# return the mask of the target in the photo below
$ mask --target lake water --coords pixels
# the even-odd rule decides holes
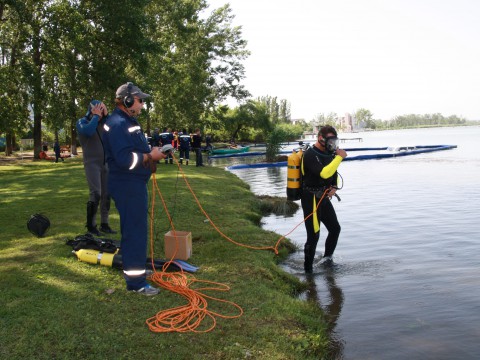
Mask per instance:
[[[480,127],[460,127],[373,132],[353,134],[340,134],[340,137],[362,137],[364,142],[346,141],[341,147],[348,148],[357,147],[453,144],[459,148],[431,153],[380,160],[346,161],[340,165],[339,171],[344,180],[344,188],[338,192],[342,200],[334,202],[342,230],[334,258],[335,266],[326,269],[316,261],[313,277],[306,278],[303,269],[303,251],[291,255],[283,265],[287,271],[310,283],[310,290],[300,296],[309,301],[315,301],[324,309],[331,334],[331,359],[480,359],[480,156],[479,151]],[[286,167],[239,170],[231,171],[249,184],[254,193],[285,196]],[[293,217],[271,216],[264,218],[264,227],[284,235],[303,219],[301,208]],[[302,225],[288,237],[302,248],[306,237],[304,226]],[[322,226],[317,255],[321,255],[327,230]]]

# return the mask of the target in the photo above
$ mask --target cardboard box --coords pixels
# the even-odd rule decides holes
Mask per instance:
[[[170,260],[172,258],[183,260],[187,260],[191,257],[192,253],[192,239],[191,232],[181,231],[170,231],[165,234],[164,238],[165,246],[165,256],[166,260]]]

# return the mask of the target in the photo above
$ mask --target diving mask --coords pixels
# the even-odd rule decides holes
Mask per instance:
[[[330,137],[326,137],[324,141],[326,150],[330,152],[330,153],[334,153],[339,147],[339,139],[335,136],[328,136]]]

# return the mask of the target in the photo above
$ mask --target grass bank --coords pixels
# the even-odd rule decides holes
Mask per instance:
[[[230,291],[213,295],[239,304],[245,313],[237,319],[218,319],[214,330],[207,333],[172,333],[158,334],[150,332],[144,321],[160,311],[183,305],[187,302],[178,295],[164,290],[156,297],[149,298],[126,292],[123,279],[118,270],[77,261],[65,241],[85,232],[85,210],[88,192],[81,159],[75,158],[59,164],[42,161],[26,161],[0,166],[0,219],[2,232],[0,243],[0,358],[5,359],[305,359],[322,359],[327,339],[320,309],[314,304],[296,299],[295,294],[304,288],[296,278],[281,271],[276,264],[288,253],[287,244],[283,244],[279,257],[272,252],[246,249],[226,241],[212,228],[198,208],[175,165],[158,165],[157,180],[177,229],[193,232],[193,255],[190,262],[202,268],[194,276],[199,279],[220,282],[230,286]],[[235,176],[219,168],[189,166],[183,168],[190,183],[205,210],[222,231],[238,242],[259,246],[273,246],[280,235],[260,229],[261,215],[259,202],[244,183]],[[163,258],[163,234],[169,230],[169,222],[158,198],[155,213],[155,257]],[[26,222],[33,213],[43,213],[53,224],[44,238],[36,238],[27,231]],[[111,226],[119,230],[119,216],[114,207],[111,213]],[[223,313],[236,312],[228,308],[217,309]],[[214,311],[217,304],[208,302]],[[205,327],[211,325],[205,319]]]

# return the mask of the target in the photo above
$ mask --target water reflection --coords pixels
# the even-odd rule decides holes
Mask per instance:
[[[343,359],[344,342],[335,329],[344,303],[344,294],[340,287],[336,284],[335,275],[335,267],[325,267],[325,271],[320,274],[306,274],[306,281],[308,288],[305,294],[307,300],[314,302],[320,306],[324,312],[324,320],[326,323],[330,341],[327,351],[328,359]],[[327,290],[328,299],[322,300],[317,287],[322,283],[324,283]]]

